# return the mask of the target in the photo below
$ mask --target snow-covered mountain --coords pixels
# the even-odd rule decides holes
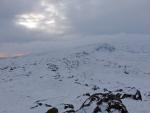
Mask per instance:
[[[117,100],[123,106],[127,109],[129,113],[150,113],[150,49],[149,45],[150,43],[150,39],[146,39],[138,38],[131,39],[113,38],[114,39],[101,40],[97,40],[76,46],[72,46],[64,48],[38,54],[34,54],[22,57],[5,59],[0,59],[0,113],[46,113],[50,108],[55,107],[59,110],[59,113],[63,113],[69,109],[71,113],[74,111],[77,113],[99,113],[95,111],[98,107],[102,113],[107,113],[109,104],[113,104],[113,102]],[[108,101],[104,100],[108,95],[114,98],[110,99],[107,97]],[[113,108],[114,112],[112,113],[121,113]],[[99,93],[99,95],[95,95],[92,99],[91,96]],[[117,95],[118,93],[120,97],[113,97]],[[102,101],[100,105],[98,105],[98,102]],[[122,112],[123,113],[127,113],[126,111]]]

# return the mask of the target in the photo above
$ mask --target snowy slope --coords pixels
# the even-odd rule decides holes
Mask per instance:
[[[104,90],[114,91],[120,89],[126,90],[131,89],[136,89],[140,91],[142,96],[142,101],[137,100],[127,99],[123,100],[123,102],[127,108],[130,113],[150,113],[150,108],[149,110],[150,102],[150,48],[149,46],[150,40],[146,38],[147,39],[113,39],[115,38],[107,40],[97,40],[76,46],[68,47],[47,52],[40,54],[35,54],[17,58],[4,59],[0,60],[0,113],[45,113],[50,107],[50,105],[59,108],[59,112],[62,113],[63,111],[62,104],[73,104],[76,110],[80,108],[85,98],[86,97],[77,98],[85,93],[89,93],[104,92]],[[91,113],[92,108],[87,110],[87,113]],[[84,111],[79,111],[79,113],[84,113]],[[106,111],[102,112],[106,113]]]

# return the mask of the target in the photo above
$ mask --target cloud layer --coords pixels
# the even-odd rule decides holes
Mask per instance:
[[[115,0],[112,1],[108,0],[28,0],[30,1],[24,0],[12,0],[14,1],[6,0],[1,0],[0,7],[0,44],[11,43],[32,43],[30,42],[49,40],[57,38],[66,36],[67,37],[75,35],[82,36],[108,35],[121,34],[119,33],[132,34],[150,34],[150,0],[123,0],[125,1]]]

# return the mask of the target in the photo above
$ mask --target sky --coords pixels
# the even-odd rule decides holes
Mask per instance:
[[[150,35],[150,0],[1,0],[0,7],[0,57],[26,54],[43,51],[43,49],[49,48],[49,45],[54,45],[54,43],[59,42],[65,43],[68,40],[79,40],[81,39],[86,40],[86,37],[91,37],[91,38],[95,37],[99,38],[104,35],[113,36],[120,34],[129,34]],[[63,46],[63,44],[60,45]]]

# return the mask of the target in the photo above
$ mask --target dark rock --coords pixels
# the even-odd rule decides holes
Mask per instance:
[[[74,78],[73,74],[72,76],[68,76],[67,78],[72,79],[70,78]]]
[[[50,109],[45,113],[58,113],[58,109],[54,107]]]
[[[38,103],[39,107],[40,106],[44,105],[42,103]]]
[[[84,108],[86,108],[93,109],[93,113],[97,113],[105,111],[108,113],[114,113],[114,110],[119,112],[120,113],[128,113],[128,111],[125,105],[123,104],[122,99],[131,98],[129,99],[138,100],[142,100],[142,97],[140,91],[133,87],[134,88],[129,88],[125,90],[121,89],[116,90],[114,91],[110,91],[106,89],[105,88],[103,93],[97,93],[90,95],[92,94],[87,93],[87,95],[85,94],[82,96],[88,96],[88,97],[83,103],[79,109],[76,111],[85,110]],[[94,107],[92,106],[96,105],[94,109],[92,108]],[[102,105],[106,105],[105,107]]]
[[[93,113],[96,113],[101,112],[101,108],[98,106],[94,109]]]
[[[85,86],[88,87],[89,86],[86,82]]]
[[[125,71],[124,72],[125,74],[129,74],[129,72]]]
[[[59,70],[57,69],[59,69],[57,65],[50,63],[47,64],[47,65],[50,70],[55,72]]]
[[[117,49],[115,47],[109,44],[105,43],[106,44],[103,44],[99,46],[94,50],[98,51],[104,51],[113,52]]]
[[[108,108],[105,110],[109,112],[107,113],[111,113],[111,109],[115,109],[119,111],[121,112],[119,113],[128,113],[127,109],[126,108],[122,103],[116,101],[112,101],[108,103]]]
[[[100,89],[98,86],[94,85],[92,89],[92,90],[96,91],[96,90]]]
[[[64,104],[64,109],[65,109],[69,108],[74,109],[74,106],[71,104]]]
[[[53,107],[51,105],[47,104],[44,105],[47,107]]]
[[[122,98],[120,99],[130,98],[136,100],[141,100],[142,102],[142,96],[140,91],[138,90],[137,89],[135,94],[125,94],[127,93],[121,94],[123,96],[119,98]]]
[[[90,93],[87,93],[83,94],[83,96],[87,96],[90,97]]]
[[[123,90],[124,89],[120,89],[116,90],[116,92],[122,92]]]
[[[78,58],[83,57],[89,55],[89,53],[85,51],[81,52],[76,53],[76,57]]]
[[[138,89],[136,93],[133,97],[133,99],[137,100],[141,100],[142,102],[142,97],[140,91]]]

